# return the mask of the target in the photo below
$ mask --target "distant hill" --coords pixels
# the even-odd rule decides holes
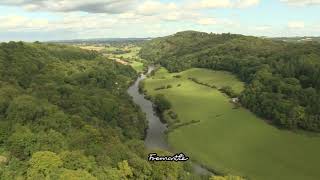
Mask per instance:
[[[49,41],[52,43],[69,44],[98,44],[115,43],[132,43],[141,42],[153,39],[151,38],[97,38],[93,39],[79,39],[67,40],[63,40]]]
[[[282,37],[272,38],[270,39],[276,40],[288,42],[308,42],[313,41],[320,42],[320,37],[311,37],[305,36],[303,37]]]

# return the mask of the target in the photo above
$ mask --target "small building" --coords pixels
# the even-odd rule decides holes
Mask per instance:
[[[233,103],[238,103],[239,102],[239,98],[237,96],[236,98],[232,98],[231,101]]]

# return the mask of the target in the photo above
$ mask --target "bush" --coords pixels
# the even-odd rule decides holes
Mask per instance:
[[[139,88],[139,92],[142,93],[144,93],[145,89],[145,83],[143,80],[141,83],[140,81],[138,88]]]
[[[168,114],[170,117],[170,118],[175,119],[179,118],[178,117],[178,115],[174,112],[173,111],[169,111]]]
[[[220,91],[224,93],[230,97],[233,98],[238,96],[238,94],[234,92],[232,88],[229,86],[225,86],[221,88]]]
[[[163,86],[153,89],[157,91],[158,90],[166,89],[168,87],[164,86]]]
[[[154,76],[155,74],[155,70],[154,70],[150,72],[150,76]]]
[[[154,103],[157,109],[160,113],[162,113],[166,110],[170,109],[171,107],[171,103],[166,99],[164,95],[160,94],[156,95],[154,99]]]

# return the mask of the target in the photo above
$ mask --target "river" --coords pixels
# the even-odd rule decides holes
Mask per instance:
[[[133,101],[137,104],[146,115],[146,116],[148,123],[148,128],[146,133],[145,144],[146,148],[149,149],[162,149],[168,151],[169,151],[169,147],[167,143],[165,138],[165,134],[164,134],[167,129],[166,125],[161,122],[159,117],[156,114],[153,108],[153,106],[152,102],[146,99],[144,95],[139,93],[139,83],[146,78],[146,75],[142,74],[141,74],[136,81],[128,90],[129,95],[133,97]],[[154,69],[151,65],[148,70],[148,74],[149,73]]]
[[[166,137],[165,132],[167,128],[166,124],[162,123],[160,119],[157,115],[153,108],[153,103],[145,98],[144,94],[140,94],[139,91],[139,83],[146,78],[146,74],[141,74],[137,79],[133,85],[128,89],[128,94],[132,97],[134,102],[138,105],[145,114],[148,122],[148,128],[146,133],[145,144],[146,148],[149,149],[158,149],[165,150],[171,152],[175,154],[172,149],[171,150],[166,140]],[[195,173],[204,175],[211,174],[213,174],[204,168],[200,165],[196,163],[192,163],[193,167]],[[150,72],[154,70],[154,66],[149,66],[147,74],[152,73]]]

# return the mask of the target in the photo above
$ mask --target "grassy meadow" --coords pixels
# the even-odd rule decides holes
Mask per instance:
[[[230,103],[230,98],[213,88],[198,84],[188,79],[192,77],[217,87],[228,86],[232,87],[236,92],[242,92],[244,85],[232,75],[226,72],[206,70],[207,69],[192,69],[179,73],[171,74],[162,68],[154,76],[145,80],[145,87],[148,95],[164,94],[172,104],[172,110],[177,113],[180,123],[187,123],[193,121],[201,121],[199,122],[179,127],[175,129],[168,134],[168,140],[170,145],[175,149],[186,153],[193,160],[198,161],[206,166],[219,172],[243,176],[255,180],[313,180],[320,176],[319,166],[320,136],[309,136],[303,133],[296,133],[285,130],[280,130],[257,117],[254,114],[243,108],[235,108],[234,104]],[[171,88],[159,90],[154,90],[160,87],[170,85],[173,87]]]
[[[138,72],[143,72],[144,70],[144,64],[142,62],[134,61],[129,64],[132,66],[133,70],[134,69]]]

